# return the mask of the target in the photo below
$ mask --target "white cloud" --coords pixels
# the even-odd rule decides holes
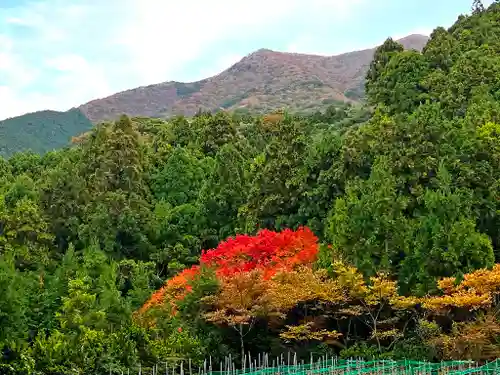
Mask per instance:
[[[53,97],[47,96],[37,93],[33,93],[21,95],[15,90],[7,86],[0,86],[0,103],[2,104],[0,108],[0,119],[14,117],[20,114],[32,112],[44,109],[48,109],[55,108],[57,103],[57,99]]]
[[[317,43],[315,43],[315,38],[311,35],[305,34],[300,36],[294,40],[286,47],[285,52],[294,53],[310,54],[315,55],[326,56],[333,55],[344,52],[342,49],[340,52],[337,50],[325,50],[317,49]],[[326,48],[323,45],[322,48]]]
[[[257,32],[263,27],[273,25],[293,17],[306,17],[328,12],[333,20],[348,16],[349,12],[368,0],[256,0],[252,1],[216,0],[209,1],[189,0],[174,2],[162,0],[126,0],[127,10],[123,27],[116,30],[115,41],[128,51],[130,57],[129,66],[138,75],[136,84],[141,85],[163,81],[186,63],[198,58],[210,49],[211,43],[237,33],[242,39]],[[210,76],[217,73],[220,66],[217,62],[214,68],[209,68]]]
[[[21,89],[31,84],[35,80],[39,73],[39,70],[34,67],[30,67],[23,63],[21,58],[14,54],[6,52],[0,52],[0,74],[4,76],[4,79],[8,85],[15,89]]]
[[[336,43],[333,45],[328,45],[322,44],[320,48],[317,48],[318,46],[313,35],[304,34],[290,43],[285,50],[286,52],[297,53],[302,53],[325,56],[332,56],[350,52],[374,48],[375,46],[380,45],[386,40],[384,38],[373,43],[367,43],[359,44],[353,43],[347,39]],[[418,28],[402,34],[396,34],[391,36],[394,40],[398,40],[407,36],[414,34],[427,35],[428,37],[432,33],[433,29],[423,28]]]
[[[59,28],[58,25],[61,21],[66,22],[67,18],[60,18],[65,15],[60,13],[60,8],[56,7],[52,8],[53,17],[48,17],[51,8],[45,3],[41,2],[35,2],[26,7],[14,8],[14,16],[7,15],[4,19],[5,24],[8,24],[16,26],[21,26],[29,28],[36,29],[38,34],[36,39],[40,39],[47,43],[62,41],[66,36],[63,29]]]
[[[33,79],[33,72],[23,65],[11,66],[6,67],[10,75],[10,85],[0,86],[0,119],[16,116],[20,114],[46,109],[61,110],[66,110],[90,99],[105,96],[115,92],[108,84],[105,74],[102,70],[89,64],[83,57],[75,55],[62,55],[45,61],[45,65],[64,73],[57,75],[51,79],[50,85],[52,89],[52,93],[45,94],[36,90],[25,89]],[[5,67],[0,63],[0,74]],[[4,62],[8,60],[2,58],[0,53],[0,61]]]
[[[54,86],[58,88],[66,97],[61,99],[61,104],[57,107],[66,108],[76,105],[75,100],[79,99],[78,105],[87,100],[108,95],[113,92],[106,78],[106,74],[104,70],[98,66],[91,65],[86,59],[78,55],[70,54],[68,55],[63,55],[47,60],[45,64],[65,73],[57,76],[54,80]]]
[[[128,50],[130,58],[130,68],[137,72],[139,81],[152,83],[163,80],[173,72],[185,63],[199,57],[215,41],[237,31],[241,33],[256,27],[264,23],[284,17],[294,9],[296,2],[288,0],[260,0],[235,2],[234,0],[220,0],[210,1],[188,0],[173,2],[162,0],[129,0],[129,22],[124,22],[123,28],[117,30],[116,41]]]
[[[29,23],[27,23],[28,20],[24,18],[14,17],[7,17],[4,21],[9,24],[20,25],[25,26],[29,26]]]
[[[53,58],[46,60],[46,65],[52,68],[56,69],[60,71],[71,72],[77,72],[83,70],[88,70],[89,66],[88,62],[81,56],[74,54],[67,54],[69,55],[64,55]]]
[[[125,89],[175,79],[177,73],[187,64],[210,54],[213,44],[234,37],[243,40],[259,33],[267,35],[279,30],[280,25],[291,19],[311,20],[320,15],[328,14],[331,21],[340,21],[368,0],[255,0],[251,2],[242,0],[214,0],[210,1],[186,0],[176,2],[167,0],[108,0],[104,2],[96,0],[44,0],[7,11],[0,9],[0,22],[12,30],[17,27],[32,30],[33,35],[12,43],[12,39],[0,36],[0,78],[2,105],[0,109],[0,118],[46,108],[64,110],[96,98],[106,96]],[[193,72],[193,79],[216,74],[240,59],[242,55],[229,50],[214,56],[209,64]],[[2,76],[9,77],[7,81],[1,80]]]
[[[34,67],[31,67],[25,64],[21,56],[13,51],[14,41],[5,35],[0,35],[0,85],[7,85],[13,90],[18,90],[31,84],[38,74],[38,70]]]
[[[203,69],[198,73],[200,77],[209,78],[207,77],[212,77],[220,73],[226,69],[230,67],[239,61],[245,56],[237,54],[227,54],[229,55],[224,55],[216,59],[212,65],[208,67]]]

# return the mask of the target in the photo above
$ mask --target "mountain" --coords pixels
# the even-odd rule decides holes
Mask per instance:
[[[266,49],[261,49],[251,54],[216,76],[192,83],[166,82],[133,89],[118,93],[105,98],[94,100],[78,107],[93,123],[114,119],[123,113],[133,116],[163,117],[177,114],[192,115],[200,109],[213,110],[220,108],[234,110],[240,108],[246,108],[256,111],[264,111],[281,107],[302,110],[337,101],[360,101],[364,94],[364,78],[374,53],[374,48],[332,56],[325,56],[278,52]],[[398,40],[406,49],[422,50],[429,38],[421,35],[411,35]]]
[[[72,109],[65,112],[50,111],[50,110],[31,113],[0,121],[0,155],[7,157],[18,151],[24,151],[29,150],[41,154],[51,150],[63,147],[68,145],[71,137],[90,129],[93,125],[85,115],[78,109]]]
[[[84,133],[90,129],[93,123],[114,119],[123,113],[131,116],[166,117],[177,114],[193,115],[200,109],[210,110],[223,109],[235,110],[245,108],[255,112],[272,110],[281,107],[305,111],[311,108],[317,109],[323,105],[328,105],[338,101],[361,101],[364,95],[364,78],[375,51],[375,48],[332,56],[325,56],[278,52],[267,49],[261,49],[247,56],[218,75],[200,81],[188,83],[176,82],[168,82],[141,87],[118,93],[105,98],[91,101],[67,112],[43,111],[28,114],[0,121],[0,155],[9,156],[17,151],[31,150],[38,153],[42,153],[68,145],[72,137]],[[421,50],[427,42],[428,37],[421,35],[411,35],[398,40],[405,48]]]

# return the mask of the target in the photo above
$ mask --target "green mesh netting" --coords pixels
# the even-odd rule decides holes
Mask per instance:
[[[437,363],[433,363],[405,360],[400,361],[384,360],[370,361],[329,359],[307,364],[288,365],[260,368],[249,368],[242,370],[236,370],[232,368],[225,371],[213,371],[208,373],[212,375],[314,375],[355,375],[359,374],[374,375],[384,374],[393,375],[463,375],[471,374],[482,375],[500,374],[500,359],[483,365],[468,361],[453,361]]]

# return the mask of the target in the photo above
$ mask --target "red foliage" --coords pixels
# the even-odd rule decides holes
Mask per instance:
[[[220,243],[217,248],[202,252],[200,260],[200,265],[214,269],[218,278],[230,277],[243,272],[247,272],[257,269],[263,272],[264,278],[269,279],[280,271],[289,271],[298,266],[310,265],[317,259],[318,249],[318,239],[309,228],[302,227],[294,231],[287,228],[281,232],[275,232],[268,230],[260,230],[256,236],[240,235]],[[183,271],[166,282],[141,308],[139,312],[144,312],[153,306],[165,304],[167,296],[171,302],[182,299],[193,289],[190,283],[199,272],[201,266],[194,266]]]
[[[270,278],[280,270],[292,270],[295,266],[310,264],[316,260],[318,249],[317,238],[309,228],[300,228],[296,231],[287,229],[279,233],[267,230],[260,230],[256,236],[240,235],[220,243],[217,248],[202,253],[200,263],[214,268],[219,276],[230,276],[236,273],[247,272],[256,269],[262,270],[266,278]]]

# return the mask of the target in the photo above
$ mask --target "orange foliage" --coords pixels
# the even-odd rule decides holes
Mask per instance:
[[[271,113],[273,114],[268,114],[263,116],[263,122],[266,123],[275,124],[283,120],[284,119],[284,115],[280,113]]]
[[[89,137],[91,133],[92,132],[85,132],[76,136],[71,137],[71,143],[74,144],[79,144],[87,140]]]
[[[256,236],[240,235],[222,242],[215,248],[202,253],[199,266],[194,266],[181,272],[166,282],[140,309],[140,314],[155,306],[169,307],[171,313],[175,314],[177,301],[181,300],[192,291],[193,281],[200,272],[201,267],[208,268],[214,271],[220,285],[219,292],[204,299],[209,308],[203,318],[217,324],[232,326],[239,332],[243,341],[244,329],[250,330],[257,319],[266,318],[271,322],[275,317],[278,324],[293,308],[312,303],[336,319],[354,319],[362,321],[371,331],[371,339],[376,341],[378,345],[392,345],[404,336],[408,321],[414,316],[423,312],[429,317],[434,314],[442,314],[460,308],[474,313],[479,310],[488,312],[487,319],[455,324],[452,334],[433,334],[429,343],[440,349],[446,358],[462,357],[483,358],[499,354],[494,350],[492,334],[500,333],[500,324],[490,317],[493,305],[500,299],[500,263],[490,270],[482,269],[465,275],[459,284],[455,278],[444,278],[437,283],[442,295],[419,298],[400,296],[397,291],[397,283],[384,274],[371,278],[368,284],[357,268],[338,262],[333,263],[333,278],[324,270],[313,270],[312,266],[318,255],[318,238],[307,228],[300,228],[295,231],[289,229],[277,232],[262,229]],[[283,339],[292,340],[337,338],[337,332],[324,330],[319,326],[309,322],[289,328],[281,334]],[[459,344],[469,340],[467,345]],[[416,308],[419,303],[423,309]]]
[[[184,270],[177,275],[167,281],[164,286],[157,290],[141,308],[138,313],[143,313],[153,307],[162,305],[166,302],[167,298],[171,301],[179,300],[185,298],[183,297],[193,289],[190,283],[199,273],[199,266],[195,266]]]
[[[473,289],[485,293],[498,293],[500,290],[500,264],[496,264],[491,270],[483,269],[478,270],[472,273],[464,275],[464,280],[460,283],[459,288],[464,289]]]

